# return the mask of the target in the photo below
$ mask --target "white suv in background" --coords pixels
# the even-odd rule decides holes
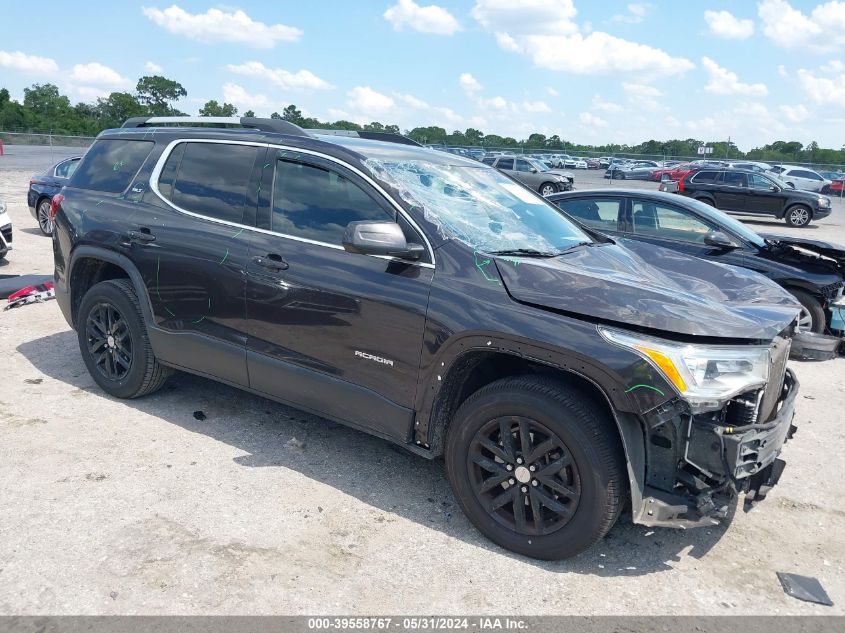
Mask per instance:
[[[816,172],[808,168],[799,166],[787,165],[775,165],[770,170],[777,178],[797,189],[824,193],[828,192],[831,182]]]

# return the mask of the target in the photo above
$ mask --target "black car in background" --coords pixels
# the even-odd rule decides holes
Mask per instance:
[[[751,269],[761,273],[787,290],[803,305],[798,328],[819,333],[825,331],[830,321],[832,303],[842,298],[845,275],[845,249],[817,241],[773,236],[767,239],[759,235],[737,220],[700,201],[659,192],[618,189],[604,189],[553,194],[548,199],[581,223],[608,236],[630,238],[710,260]]]
[[[797,190],[769,175],[727,168],[729,169],[700,169],[692,172],[678,182],[670,181],[661,181],[660,190],[693,198],[728,213],[773,216],[778,219],[784,219],[791,227],[806,227],[811,221],[827,217],[831,212],[831,202],[829,197],[817,193]]]
[[[50,208],[52,199],[68,182],[80,161],[81,156],[76,156],[61,161],[39,174],[34,175],[30,180],[27,201],[31,213],[36,220],[41,231],[44,235],[51,236],[53,229],[53,219],[50,214]]]

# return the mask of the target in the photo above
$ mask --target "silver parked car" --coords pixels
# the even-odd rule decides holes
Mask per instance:
[[[514,178],[528,187],[544,196],[559,192],[572,190],[575,176],[570,172],[548,168],[544,163],[530,158],[503,156],[497,158],[492,166]]]
[[[611,164],[605,174],[605,178],[616,179],[631,179],[648,180],[654,170],[662,168],[662,164],[655,161],[650,161],[643,160],[625,164]]]

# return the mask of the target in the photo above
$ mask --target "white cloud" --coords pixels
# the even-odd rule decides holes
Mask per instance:
[[[395,101],[390,97],[376,91],[368,86],[356,86],[347,93],[347,104],[352,110],[372,120],[385,115],[391,111],[395,105]]]
[[[518,110],[521,110],[525,112],[534,114],[539,113],[549,113],[553,110],[545,102],[541,101],[524,101],[514,107]]]
[[[806,120],[809,116],[809,110],[803,105],[800,104],[796,106],[792,106],[784,105],[780,106],[780,110],[789,121],[796,123]]]
[[[282,24],[268,25],[262,22],[254,20],[241,9],[230,13],[214,8],[209,9],[204,13],[191,14],[175,4],[166,9],[142,7],[142,12],[153,22],[171,33],[206,43],[226,42],[267,49],[275,47],[279,42],[294,42],[299,40],[303,33],[300,29]]]
[[[466,93],[471,95],[479,93],[483,90],[483,86],[476,80],[472,74],[468,73],[462,73],[459,78],[459,83],[461,87]]]
[[[800,69],[797,74],[799,82],[808,98],[815,103],[825,105],[830,105],[841,106],[845,101],[845,74],[831,77],[821,77],[806,69]]]
[[[752,20],[738,18],[728,11],[725,10],[719,11],[708,10],[704,12],[704,18],[708,25],[710,34],[723,39],[735,39],[739,40],[746,39],[752,36],[754,31],[754,24]]]
[[[248,93],[242,86],[228,82],[222,86],[223,101],[235,105],[241,110],[251,110],[267,108],[270,102],[268,98],[262,94],[254,94]]]
[[[788,73],[785,66],[783,65],[778,65],[777,70],[779,76],[783,77],[787,77]]]
[[[230,72],[242,75],[262,78],[275,84],[287,90],[331,90],[333,86],[310,71],[303,69],[296,72],[291,72],[281,68],[272,69],[257,61],[250,61],[243,64],[230,64],[225,67]]]
[[[546,88],[547,93],[551,96],[555,97],[559,96],[559,92],[554,88],[550,86]]]
[[[648,3],[629,3],[627,6],[628,12],[624,14],[617,14],[611,17],[611,22],[619,22],[633,24],[637,24],[643,22],[649,11],[654,8],[652,4]]]
[[[451,35],[461,30],[461,26],[455,17],[445,9],[436,5],[420,6],[412,0],[399,0],[397,4],[388,8],[382,16],[393,25],[394,30],[401,31],[405,26],[422,33],[445,35]]]
[[[477,0],[470,14],[484,27],[495,32],[509,32],[519,34],[526,34],[543,32],[551,34],[567,34],[577,32],[578,28],[574,21],[577,11],[572,0],[521,0],[517,2],[513,0]]]
[[[638,83],[624,82],[622,86],[630,104],[641,110],[649,112],[656,112],[667,108],[659,102],[659,98],[664,95],[660,90],[652,86]]]
[[[595,128],[598,127],[602,128],[607,127],[608,123],[607,121],[589,112],[582,112],[579,116],[580,122],[586,126]]]
[[[151,61],[147,61],[144,66],[145,71],[156,74],[163,72],[163,67]]]
[[[0,50],[0,67],[9,68],[22,72],[47,74],[58,71],[58,66],[54,59],[38,56],[28,55],[20,51],[8,52]]]
[[[822,72],[831,73],[842,73],[845,69],[845,64],[839,60],[832,60],[827,63],[821,66],[820,69]]]
[[[820,4],[813,9],[809,16],[796,9],[786,0],[762,0],[758,5],[758,14],[763,23],[763,33],[775,44],[784,48],[810,49],[815,51],[834,50],[845,41],[845,2],[835,1]]]
[[[506,110],[508,107],[508,102],[502,96],[497,96],[490,99],[484,100],[480,102],[481,109],[491,108],[495,110]]]
[[[637,83],[623,82],[622,86],[624,91],[630,95],[635,95],[653,97],[651,98],[662,96],[663,93],[658,89],[652,86]]]
[[[129,85],[129,81],[114,70],[106,66],[96,62],[86,64],[78,64],[74,65],[68,78],[72,81],[88,84],[98,84],[116,86]]]
[[[601,31],[581,32],[575,20],[577,12],[572,0],[477,0],[470,14],[484,27],[494,33],[498,45],[505,50],[526,55],[539,67],[559,71],[585,75],[619,72],[640,72],[651,76],[681,74],[695,67],[689,60],[672,56],[660,49],[622,39]],[[634,3],[637,11],[643,11],[644,3]]]
[[[592,107],[596,110],[608,112],[617,112],[623,110],[622,106],[616,103],[604,100],[599,94],[594,94],[592,101]]]
[[[740,82],[738,76],[734,73],[726,69],[721,67],[714,61],[707,57],[702,57],[702,64],[709,77],[709,81],[705,88],[706,91],[716,94],[730,95],[735,94],[754,96],[765,96],[768,92],[767,87],[763,83],[749,84]]]

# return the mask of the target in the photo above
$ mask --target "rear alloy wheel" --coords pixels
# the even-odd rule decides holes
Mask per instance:
[[[615,523],[621,508],[625,478],[622,457],[615,425],[601,409],[570,387],[553,379],[534,376],[518,376],[497,381],[479,390],[464,402],[450,425],[444,450],[447,474],[459,504],[477,529],[500,546],[531,557],[553,560],[574,556],[600,540]]]
[[[799,290],[787,289],[802,306],[801,312],[798,319],[797,332],[804,332],[823,333],[826,327],[826,318],[821,303],[808,293]]]
[[[545,197],[554,194],[557,190],[556,186],[552,183],[546,182],[541,185],[539,189],[540,194]]]
[[[46,236],[51,236],[53,232],[54,221],[51,215],[51,200],[45,199],[38,203],[36,211],[36,216],[40,231]]]
[[[807,206],[801,205],[796,205],[787,210],[785,221],[789,226],[799,228],[805,227],[809,224],[812,217],[812,212]]]
[[[97,384],[110,395],[122,398],[133,398],[148,394],[160,388],[172,371],[158,363],[151,348],[141,308],[132,283],[127,278],[101,282],[90,288],[83,298],[77,313],[76,322],[79,347],[88,371]]]

